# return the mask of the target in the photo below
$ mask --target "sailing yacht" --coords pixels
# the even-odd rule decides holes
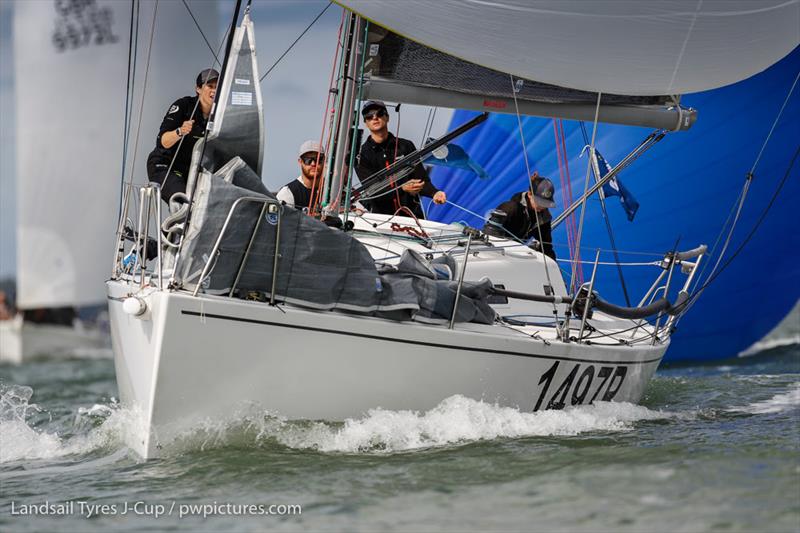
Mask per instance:
[[[132,153],[146,153],[151,149],[158,118],[179,91],[192,89],[194,66],[210,59],[202,39],[177,37],[168,29],[175,20],[186,21],[185,9],[181,4],[160,3],[154,45],[172,51],[149,60],[145,54],[131,63],[128,43],[144,30],[130,25],[132,9],[141,11],[140,24],[149,26],[158,3],[102,1],[92,2],[18,2],[13,4],[14,32],[13,40],[16,107],[16,156],[17,222],[16,315],[0,322],[0,362],[18,364],[34,358],[110,356],[108,333],[79,320],[78,309],[105,304],[104,280],[108,275],[107,249],[113,245],[113,237],[102,230],[118,220],[121,167],[144,174],[143,164],[134,169],[131,160],[120,162],[125,148]],[[206,2],[193,7],[201,20],[213,29],[217,21],[216,3]],[[144,119],[138,126],[130,112],[134,99],[145,104],[136,106]],[[155,79],[144,92],[144,71]],[[136,140],[125,146],[125,136]]]
[[[391,192],[397,181],[439,147],[486,122],[484,113],[352,187],[351,174],[360,98],[380,94],[366,85],[364,66],[374,49],[367,40],[373,24],[418,43],[508,76],[507,96],[487,95],[481,106],[519,105],[518,80],[541,80],[549,94],[526,98],[526,112],[581,117],[657,127],[629,157],[636,158],[666,135],[664,123],[676,131],[691,127],[696,113],[679,106],[674,93],[734,82],[779,59],[794,46],[796,31],[769,27],[761,46],[749,46],[745,61],[719,56],[720,45],[751,19],[717,15],[732,6],[676,14],[673,3],[652,15],[653,8],[628,5],[609,22],[632,24],[631,37],[647,39],[655,29],[636,26],[644,21],[655,23],[659,42],[635,47],[624,32],[613,33],[620,41],[595,43],[595,54],[620,53],[608,70],[582,64],[593,61],[561,49],[562,56],[539,60],[532,25],[549,11],[520,2],[469,3],[447,2],[426,3],[417,13],[406,2],[343,2],[349,13],[343,26],[335,111],[326,152],[332,156],[320,201],[308,214],[281,205],[260,181],[263,147],[262,106],[250,5],[241,17],[237,3],[215,103],[204,140],[195,144],[187,191],[189,203],[172,203],[165,218],[157,186],[126,187],[112,275],[107,287],[117,379],[122,404],[141,414],[142,424],[127,436],[127,444],[144,458],[156,457],[203,420],[224,420],[243,409],[255,408],[296,419],[344,420],[372,408],[424,410],[455,394],[529,411],[559,409],[601,401],[638,402],[668,347],[673,328],[695,296],[693,281],[707,251],[703,243],[666,251],[653,266],[652,284],[632,308],[605,302],[595,274],[600,264],[599,252],[588,263],[592,275],[579,285],[550,258],[521,242],[468,226],[350,210],[351,201]],[[132,268],[123,265],[122,232],[126,218],[138,213],[135,249],[145,249],[145,238],[156,239],[160,252],[157,258],[140,257]],[[662,62],[630,73],[629,53],[648,55],[666,34],[681,35],[688,42],[662,55]],[[752,1],[753,12],[780,20],[798,3],[763,11]],[[584,93],[632,94],[605,106]],[[685,36],[695,27],[712,33],[698,45]],[[612,2],[596,2],[583,22],[607,15],[595,6]],[[418,89],[436,94],[441,86]],[[721,62],[732,67],[707,70]],[[662,95],[638,101],[636,95]]]

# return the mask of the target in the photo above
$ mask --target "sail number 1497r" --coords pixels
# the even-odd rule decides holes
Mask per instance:
[[[595,365],[587,365],[580,371],[582,365],[578,362],[573,368],[545,404],[545,409],[562,409],[567,405],[574,405],[591,404],[598,398],[603,401],[611,401],[620,389],[627,373],[627,366],[603,366],[595,373]],[[561,361],[556,361],[541,377],[538,384],[543,386],[533,411],[538,411],[542,406],[548,394]],[[590,397],[589,394],[596,377],[599,384]],[[601,397],[599,394],[605,389]]]

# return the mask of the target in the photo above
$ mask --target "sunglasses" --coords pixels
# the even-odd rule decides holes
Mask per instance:
[[[381,118],[389,115],[384,111],[373,111],[375,112],[370,112],[364,115],[364,120],[367,121],[373,120],[375,118]]]
[[[301,161],[307,166],[309,166],[318,162],[319,165],[323,164],[325,160],[325,156],[319,155],[321,156],[307,156],[301,157]]]

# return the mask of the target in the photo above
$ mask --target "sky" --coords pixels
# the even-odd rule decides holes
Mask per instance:
[[[338,5],[333,4],[262,82],[262,97],[264,106],[265,152],[262,179],[270,190],[276,190],[298,176],[297,149],[306,139],[318,139],[321,131],[342,10]],[[12,276],[16,273],[16,168],[13,21],[15,4],[25,1],[52,1],[48,0],[0,0],[0,279]],[[328,2],[323,0],[300,0],[290,1],[254,0],[251,17],[254,21],[259,69],[262,74],[276,61],[314,18],[324,9]],[[429,112],[428,108],[403,105],[401,134],[419,144]],[[207,38],[218,42],[233,12],[234,0],[218,0],[220,34]],[[435,136],[445,133],[451,117],[450,110],[438,110],[431,134]],[[175,80],[175,99],[188,93],[186,80]],[[195,26],[187,15],[185,31],[196,32]],[[138,154],[138,168],[143,169],[147,152]],[[189,0],[190,7],[197,2],[210,0]],[[125,0],[96,0],[100,3]],[[395,121],[389,125],[394,132]]]

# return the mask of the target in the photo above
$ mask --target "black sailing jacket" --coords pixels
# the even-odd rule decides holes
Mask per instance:
[[[395,162],[395,149],[397,158],[413,153],[416,149],[414,143],[406,139],[396,137],[390,132],[385,142],[378,144],[369,136],[360,149],[356,173],[361,181]],[[407,206],[417,218],[424,218],[419,198],[420,197],[407,193],[398,187],[397,192],[393,191],[363,203],[371,212],[391,215],[395,213],[400,206]],[[439,190],[432,183],[423,165],[417,164],[412,173],[401,180],[400,184],[413,179],[419,179],[425,182],[420,195],[432,198]]]

